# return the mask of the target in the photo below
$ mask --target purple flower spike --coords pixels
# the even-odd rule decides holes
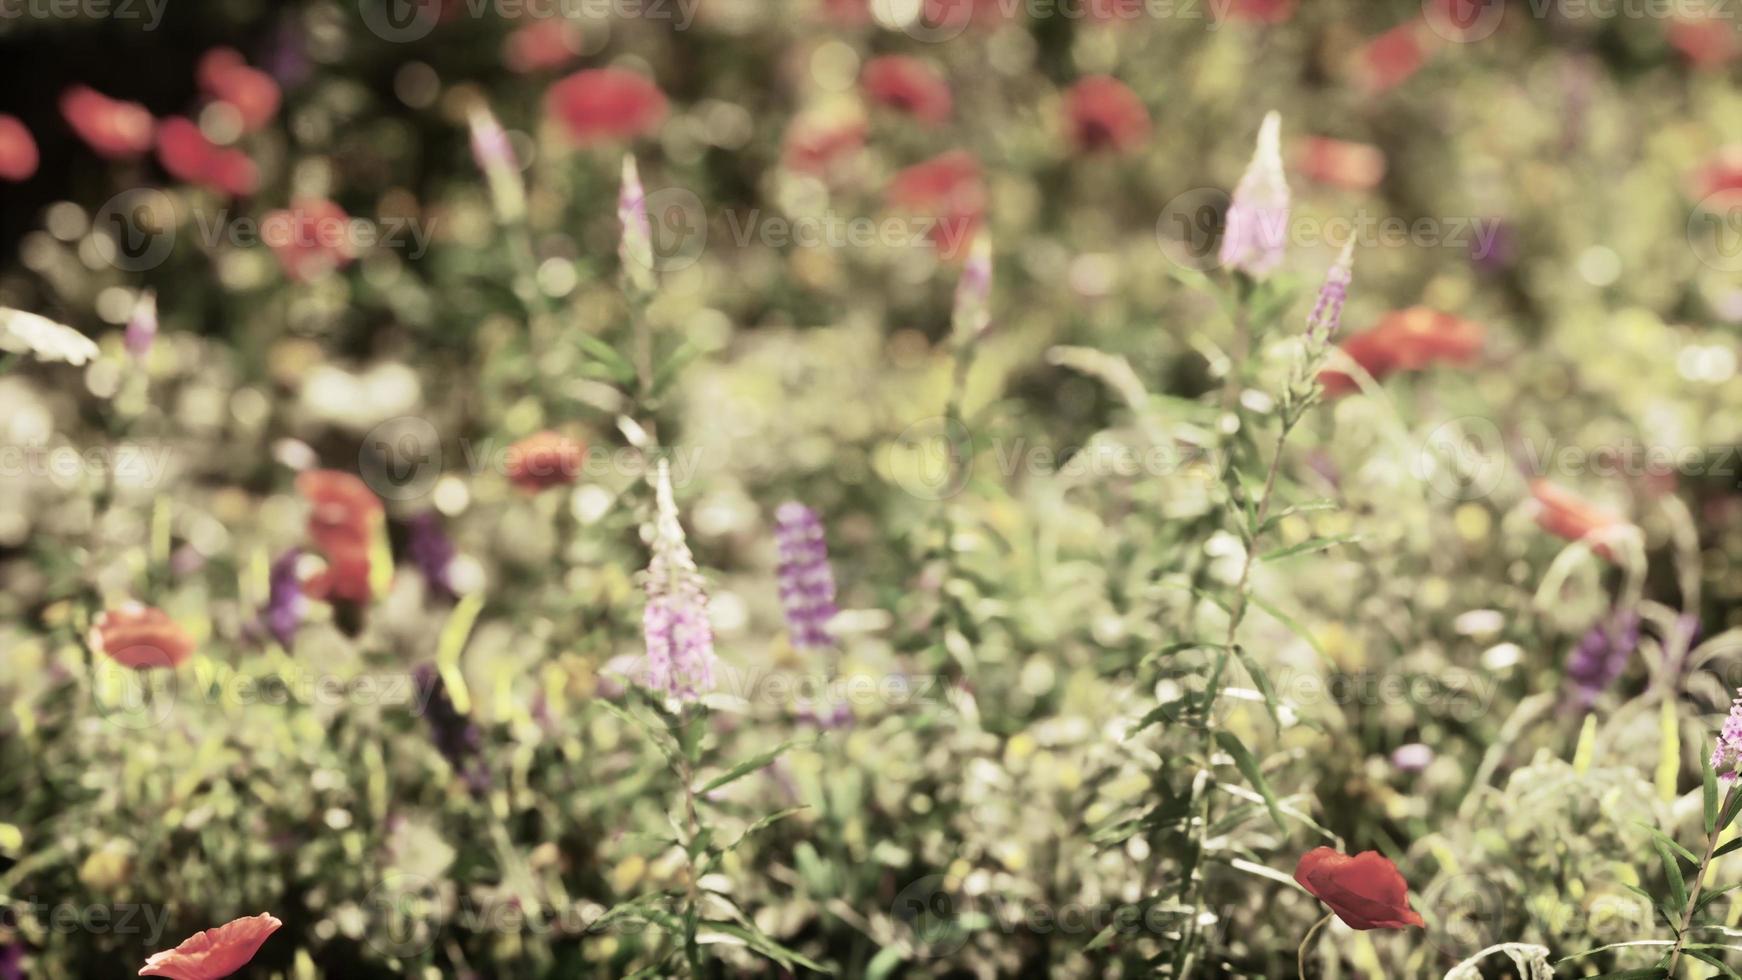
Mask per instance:
[[[287,651],[293,648],[296,633],[305,615],[306,601],[298,575],[298,565],[301,558],[301,550],[291,549],[275,560],[270,567],[268,603],[261,613],[261,623]]]
[[[1333,339],[1339,330],[1349,287],[1352,281],[1352,269],[1354,254],[1354,240],[1352,235],[1344,246],[1338,260],[1328,272],[1309,317],[1307,331],[1310,338],[1327,342]]]
[[[136,361],[142,361],[149,355],[158,333],[159,325],[155,292],[147,288],[141,291],[125,329],[123,346]]]
[[[1728,716],[1722,726],[1710,762],[1720,779],[1726,782],[1734,781],[1742,768],[1742,690],[1733,702]]]
[[[1572,687],[1572,698],[1576,707],[1587,711],[1625,669],[1628,660],[1638,645],[1640,622],[1637,612],[1626,611],[1616,613],[1593,626],[1581,639],[1566,663],[1566,675]]]
[[[452,598],[456,594],[451,581],[450,573],[455,554],[455,546],[443,527],[439,516],[434,511],[425,511],[408,520],[409,534],[407,548],[409,556],[431,587]]]
[[[837,612],[835,579],[828,558],[824,529],[816,513],[802,504],[790,502],[777,508],[775,534],[778,557],[778,577],[780,593],[793,647],[801,652],[833,648],[834,640],[827,627]]]
[[[675,505],[667,461],[661,459],[656,478],[657,509],[652,544],[652,555],[646,575],[646,601],[643,622],[647,659],[643,681],[647,687],[665,693],[669,700],[682,703],[694,702],[713,688],[716,658],[704,584],[688,547]]]
[[[436,666],[425,663],[416,668],[415,676],[418,692],[429,692],[424,714],[431,730],[432,739],[438,751],[462,777],[473,794],[480,795],[489,789],[490,783],[489,771],[482,758],[483,732],[475,722],[456,708]]]
[[[1273,110],[1263,120],[1253,158],[1232,196],[1219,255],[1221,264],[1260,280],[1268,276],[1281,262],[1286,250],[1290,209],[1290,194],[1283,167],[1280,144],[1280,116]]]

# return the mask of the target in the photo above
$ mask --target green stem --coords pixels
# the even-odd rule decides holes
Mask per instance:
[[[1668,962],[1667,975],[1674,978],[1702,892],[1707,872],[1722,832],[1720,827],[1709,834],[1707,848],[1699,864],[1693,886],[1690,891]],[[1720,814],[1728,812],[1738,788],[1732,787],[1720,808]]]
[[[1306,959],[1313,940],[1319,931],[1334,917],[1334,913],[1327,913],[1311,926],[1297,949],[1297,977],[1301,980],[1306,980]]]

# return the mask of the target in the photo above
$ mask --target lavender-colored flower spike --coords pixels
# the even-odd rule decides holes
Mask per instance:
[[[671,486],[668,461],[661,459],[656,474],[656,513],[646,585],[647,597],[643,622],[647,659],[643,681],[650,688],[664,692],[670,700],[693,702],[713,687],[716,658],[704,584],[692,556],[679,520]]]
[[[1253,158],[1234,192],[1228,212],[1219,257],[1221,264],[1262,280],[1282,261],[1286,246],[1290,206],[1290,194],[1283,168],[1280,146],[1280,116],[1272,110],[1264,119]]]
[[[1340,329],[1343,311],[1352,277],[1352,269],[1354,253],[1354,240],[1352,235],[1344,246],[1337,261],[1328,272],[1308,320],[1307,332],[1310,339],[1325,342],[1332,340]]]
[[[952,319],[953,329],[958,342],[967,343],[976,339],[988,329],[991,321],[990,296],[993,269],[990,237],[982,231],[975,239],[962,269],[955,293]]]
[[[821,650],[833,647],[834,641],[827,624],[837,612],[835,579],[829,562],[823,526],[815,511],[797,502],[787,502],[776,510],[775,538],[778,557],[778,578],[780,594],[793,648],[803,651]]]
[[[126,327],[124,335],[124,347],[135,360],[142,361],[148,356],[158,333],[159,325],[155,292],[147,288],[140,293]]]
[[[1720,731],[1710,761],[1712,767],[1724,782],[1733,782],[1742,772],[1742,690],[1740,690]]]
[[[1571,697],[1574,707],[1587,711],[1625,669],[1628,660],[1638,645],[1640,622],[1637,612],[1627,611],[1617,613],[1596,624],[1583,636],[1566,663],[1566,675],[1571,686]]]
[[[649,294],[657,287],[654,278],[655,257],[653,250],[651,222],[647,210],[646,198],[634,156],[626,154],[623,160],[621,182],[617,208],[617,214],[621,229],[618,252],[623,276],[628,287],[642,296]]]
[[[476,105],[470,111],[471,147],[475,162],[486,178],[498,219],[504,222],[517,221],[525,215],[525,192],[520,175],[520,167],[507,133],[487,107]]]
[[[443,527],[439,516],[433,511],[424,511],[409,520],[407,549],[409,556],[432,588],[452,597],[456,595],[450,575],[456,552],[455,546]]]
[[[274,560],[270,567],[268,601],[260,616],[261,623],[286,651],[293,648],[296,633],[304,618],[307,604],[298,575],[298,565],[301,558],[301,550],[291,549]]]
[[[414,677],[419,692],[429,692],[424,713],[431,730],[432,739],[438,751],[461,777],[474,795],[480,795],[487,791],[491,782],[488,768],[482,757],[483,733],[477,723],[456,708],[436,666],[425,663],[416,668]]]

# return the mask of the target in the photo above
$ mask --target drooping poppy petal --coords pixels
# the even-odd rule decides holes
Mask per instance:
[[[855,155],[863,148],[867,131],[865,120],[857,117],[833,118],[802,116],[793,122],[785,137],[782,160],[785,166],[795,171],[826,176]]]
[[[613,68],[582,70],[553,84],[546,96],[546,110],[574,144],[585,146],[604,141],[632,138],[655,131],[665,118],[668,106],[666,97],[654,83],[636,72]]]
[[[240,918],[215,928],[203,931],[189,938],[173,949],[153,954],[137,975],[171,978],[175,980],[219,980],[232,974],[249,963],[267,939],[282,926],[282,922],[269,913]]]
[[[27,180],[36,172],[39,162],[38,148],[31,134],[21,121],[11,115],[0,115],[0,180],[19,182]]]
[[[1409,905],[1406,881],[1392,862],[1375,851],[1366,851],[1351,858],[1328,847],[1317,847],[1301,857],[1293,877],[1302,887],[1329,907],[1345,923],[1355,930],[1392,929],[1424,926],[1424,921]]]
[[[1613,560],[1613,552],[1606,540],[1620,530],[1629,526],[1629,522],[1619,514],[1582,498],[1565,488],[1546,479],[1539,478],[1531,481],[1530,490],[1535,502],[1535,517],[1539,526],[1550,533],[1567,541],[1586,541],[1592,545],[1593,552],[1608,560]]]
[[[161,610],[136,603],[129,603],[100,614],[93,623],[88,639],[92,649],[131,669],[175,668],[187,660],[194,650],[194,642],[190,634]]]
[[[60,106],[62,114],[77,135],[98,154],[111,159],[131,158],[143,153],[151,147],[154,126],[151,114],[143,105],[109,98],[83,85],[70,87],[61,95]]]

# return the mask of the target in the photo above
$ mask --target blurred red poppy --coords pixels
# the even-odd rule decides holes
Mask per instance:
[[[230,47],[220,47],[207,52],[198,63],[197,76],[201,89],[209,96],[234,108],[240,117],[243,132],[256,132],[270,123],[276,115],[280,105],[281,95],[277,82],[267,73],[247,65],[240,53]]]
[[[1109,76],[1097,75],[1080,79],[1064,96],[1064,109],[1070,138],[1079,152],[1090,153],[1104,151],[1125,152],[1139,148],[1150,137],[1151,125],[1147,110],[1135,93],[1120,81]]]
[[[363,480],[352,474],[335,470],[311,470],[298,475],[295,485],[298,492],[310,506],[306,532],[325,555],[358,551],[366,553],[378,526],[384,517],[384,509],[380,501]]]
[[[286,275],[295,282],[310,282],[350,263],[355,257],[351,220],[344,210],[331,200],[310,198],[294,200],[288,209],[271,212],[260,222],[261,237],[277,257]]]
[[[36,171],[39,161],[38,149],[30,133],[21,121],[9,115],[0,115],[0,179],[16,182],[28,180]]]
[[[582,41],[580,29],[564,17],[543,17],[513,31],[503,43],[503,62],[512,72],[528,74],[561,68],[574,60],[580,52]]]
[[[939,124],[949,121],[953,106],[952,94],[943,76],[931,65],[917,58],[899,55],[888,55],[870,59],[861,73],[861,83],[870,101],[906,114],[928,124]]]
[[[1424,920],[1410,907],[1406,882],[1394,863],[1373,850],[1350,857],[1327,847],[1318,847],[1302,856],[1293,877],[1303,888],[1330,908],[1351,929],[1361,930],[1424,927]]]
[[[176,980],[218,980],[234,973],[250,962],[263,944],[283,924],[275,916],[264,914],[240,918],[215,928],[203,931],[185,940],[174,949],[153,954],[137,975],[172,978]]]
[[[322,547],[325,567],[302,582],[302,590],[305,595],[316,600],[332,603],[343,602],[366,606],[373,598],[372,565],[367,547],[346,546]]]
[[[187,660],[194,650],[194,642],[189,633],[161,610],[136,603],[129,603],[100,614],[93,623],[88,639],[92,649],[131,669],[175,668]]]
[[[1742,43],[1738,40],[1736,27],[1730,19],[1702,18],[1672,21],[1668,29],[1668,40],[1695,68],[1703,70],[1721,70],[1742,55]]]
[[[1530,489],[1536,505],[1535,518],[1539,526],[1550,533],[1567,541],[1582,541],[1588,539],[1594,553],[1608,560],[1613,560],[1613,552],[1605,538],[1612,532],[1629,526],[1629,522],[1619,514],[1584,499],[1563,487],[1543,478],[1531,480]]]
[[[560,124],[572,142],[585,146],[604,141],[629,138],[653,132],[666,117],[668,106],[666,97],[654,83],[638,73],[617,68],[601,68],[577,72],[555,83],[546,94],[546,112]]]
[[[246,196],[257,190],[259,182],[258,168],[246,154],[238,150],[219,147],[211,143],[191,120],[173,116],[160,122],[157,131],[157,157],[167,172],[179,180],[205,187],[230,196]]]
[[[140,104],[112,99],[80,84],[67,89],[61,96],[60,107],[62,114],[76,134],[99,155],[113,159],[134,157],[148,150],[152,145],[153,119],[148,110]]]
[[[1440,362],[1467,363],[1481,351],[1485,340],[1483,325],[1424,307],[1418,306],[1385,314],[1375,326],[1344,341],[1339,348],[1378,381],[1397,371],[1416,371]],[[1321,373],[1319,378],[1327,395],[1336,396],[1359,390],[1353,378],[1339,370],[1331,369]]]
[[[867,129],[865,121],[859,118],[831,119],[801,116],[789,127],[784,141],[783,162],[788,168],[800,172],[825,175],[846,160],[856,155],[864,145]]]
[[[506,472],[510,481],[525,492],[534,493],[550,487],[575,483],[580,472],[585,446],[580,442],[555,432],[545,431],[525,438],[515,443],[509,448],[506,459]]]
[[[870,0],[820,0],[821,9],[825,18],[843,26],[855,26],[864,24],[872,20],[869,5]]]
[[[1719,151],[1711,162],[1701,170],[1697,178],[1696,196],[1703,198],[1716,194],[1742,192],[1742,143],[1725,147]]]
[[[1374,38],[1358,50],[1355,59],[1355,73],[1358,84],[1372,94],[1381,93],[1405,81],[1425,65],[1428,55],[1423,23],[1418,19],[1408,21]]]
[[[1386,171],[1386,160],[1382,151],[1370,144],[1346,141],[1320,136],[1307,136],[1294,146],[1293,169],[1311,181],[1352,190],[1369,190],[1380,182]]]
[[[964,254],[982,220],[986,203],[986,193],[977,159],[967,151],[955,150],[902,170],[893,177],[885,194],[891,206],[918,212],[934,220],[925,233],[945,258],[954,258]]]

